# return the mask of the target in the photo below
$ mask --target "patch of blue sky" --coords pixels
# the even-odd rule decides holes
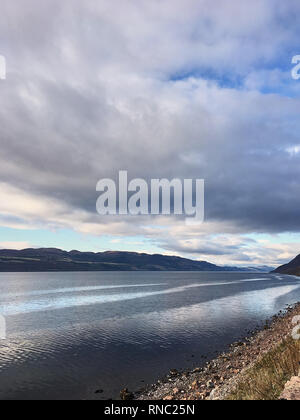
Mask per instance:
[[[135,251],[139,250],[151,253],[160,253],[164,250],[154,244],[147,238],[140,236],[133,237],[106,235],[96,236],[89,234],[82,234],[72,230],[64,229],[55,230],[55,231],[39,229],[33,230],[22,230],[4,227],[0,227],[0,243],[10,243],[24,242],[29,243],[29,246],[36,248],[50,247],[63,249],[69,251],[75,249],[81,251],[89,251],[98,252],[110,250],[129,251]]]
[[[215,83],[222,88],[227,88],[238,89],[242,88],[243,84],[243,77],[240,75],[235,74],[235,75],[229,73],[221,73],[219,70],[217,71],[210,69],[203,70],[199,70],[193,69],[195,70],[184,71],[180,71],[170,74],[167,79],[169,81],[174,82],[187,80],[192,78],[205,80],[210,81]]]
[[[250,75],[259,75],[264,74],[263,80],[256,86],[256,90],[263,94],[276,94],[281,96],[294,97],[299,97],[300,91],[300,82],[296,81],[292,78],[291,72],[294,65],[292,63],[292,57],[300,54],[300,48],[296,48],[294,45],[289,48],[281,51],[276,57],[259,60],[253,64],[249,68],[245,67],[241,68],[237,66],[235,71],[227,67],[222,68],[222,66],[218,67],[215,63],[210,67],[183,69],[167,75],[166,79],[171,82],[184,81],[193,78],[212,82],[221,88],[234,89],[238,90],[247,89],[247,81]],[[271,82],[273,72],[278,73],[278,80]]]
[[[285,233],[272,234],[262,233],[254,233],[246,234],[245,237],[248,238],[252,239],[255,241],[266,241],[271,244],[293,243],[299,244],[300,242],[300,231],[299,233],[295,232],[287,232]]]

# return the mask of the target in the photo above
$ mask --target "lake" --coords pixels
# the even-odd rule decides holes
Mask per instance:
[[[172,368],[190,368],[204,364],[205,357],[210,357],[226,349],[229,344],[245,335],[247,330],[254,328],[289,304],[300,301],[300,278],[275,274],[223,272],[83,272],[77,273],[0,273],[0,315],[5,316],[7,325],[7,339],[0,341],[0,399],[101,399],[118,398],[120,390],[126,386],[131,390],[136,390],[166,374]],[[95,394],[95,390],[103,390],[102,394]]]

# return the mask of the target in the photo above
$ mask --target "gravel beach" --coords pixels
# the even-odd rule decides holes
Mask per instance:
[[[139,400],[205,400],[224,399],[236,386],[241,381],[248,370],[256,361],[290,335],[293,327],[292,320],[294,316],[300,315],[300,302],[294,305],[287,307],[285,311],[281,311],[276,315],[265,323],[264,328],[258,331],[253,332],[241,341],[232,344],[229,351],[221,354],[216,359],[208,361],[204,367],[200,367],[189,371],[180,372],[175,369],[171,370],[167,376],[136,394],[135,398]]]

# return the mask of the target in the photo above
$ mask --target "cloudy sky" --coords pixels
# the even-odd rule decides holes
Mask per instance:
[[[1,0],[0,52],[7,60],[7,79],[0,81],[1,106],[0,111],[0,248],[49,247],[97,251],[108,250],[130,250],[180,255],[221,264],[277,264],[285,262],[300,252],[300,82],[291,77],[292,57],[300,52],[300,4],[298,0],[215,0],[62,0]],[[129,178],[205,178],[206,187],[205,224],[194,227],[175,217],[107,217],[96,214],[96,182],[102,178],[116,178],[119,170],[128,170]]]

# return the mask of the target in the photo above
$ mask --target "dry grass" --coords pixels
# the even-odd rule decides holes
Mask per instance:
[[[226,398],[230,400],[277,400],[284,388],[285,383],[290,380],[291,377],[298,374],[300,357],[300,340],[295,340],[291,337],[286,339],[276,347],[267,353],[249,369],[242,381],[232,393]]]

